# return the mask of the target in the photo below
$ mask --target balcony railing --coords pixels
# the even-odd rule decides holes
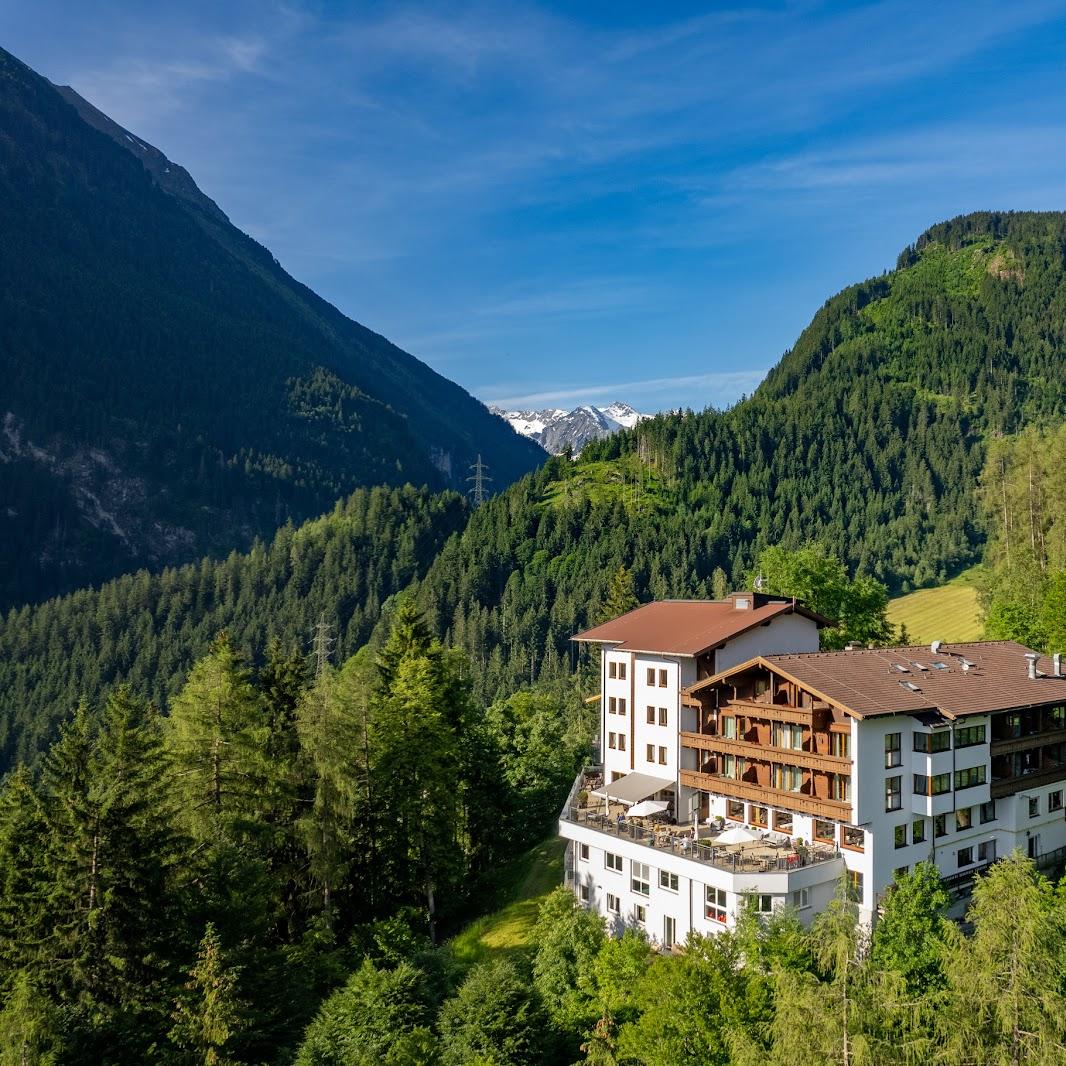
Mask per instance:
[[[662,825],[655,827],[644,826],[631,821],[613,819],[596,810],[572,806],[561,814],[564,820],[591,828],[607,836],[630,841],[660,853],[669,853],[732,873],[751,874],[792,871],[841,858],[838,849],[816,845],[779,845],[774,849],[781,853],[773,857],[753,854],[753,850],[764,851],[775,846],[767,842],[753,842],[752,846],[725,845],[717,846],[711,841],[695,841],[684,835],[678,827]]]
[[[682,785],[757,804],[772,806],[840,821],[850,821],[852,816],[851,803],[826,797],[813,796],[808,792],[797,792],[781,790],[768,786],[700,771],[681,769],[678,774]]]

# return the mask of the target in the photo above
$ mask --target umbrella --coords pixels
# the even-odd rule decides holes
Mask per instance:
[[[715,837],[713,843],[716,845],[724,845],[737,844],[760,840],[761,835],[743,826],[736,826],[727,830]]]
[[[667,810],[669,806],[668,801],[650,800],[645,800],[636,804],[629,808],[628,813],[628,817],[644,817],[661,813]]]

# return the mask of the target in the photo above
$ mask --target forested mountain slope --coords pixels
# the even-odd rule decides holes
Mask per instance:
[[[433,626],[472,658],[481,696],[509,693],[520,683],[567,674],[580,659],[568,638],[597,614],[616,568],[629,566],[641,598],[716,594],[743,580],[757,553],[770,544],[796,546],[815,538],[856,569],[903,589],[946,577],[981,554],[985,513],[975,495],[988,437],[1033,422],[1053,422],[1064,414],[1063,331],[1066,326],[1066,215],[971,216],[934,228],[903,254],[897,271],[845,291],[828,302],[761,389],[729,411],[663,416],[587,448],[578,462],[557,457],[475,511],[401,492],[373,519],[313,523],[305,530],[283,530],[273,547],[152,577],[143,573],[10,615],[0,625],[0,754],[34,754],[81,693],[92,696],[121,676],[161,701],[220,626],[229,626],[242,648],[260,647],[271,632],[302,641],[323,609],[338,626],[344,653],[366,638],[381,600],[411,580]]]
[[[255,537],[321,513],[356,487],[384,483],[460,486],[478,452],[490,466],[498,488],[537,466],[544,454],[461,389],[373,332],[350,320],[287,274],[268,251],[235,228],[177,164],[0,50],[0,486],[0,607],[45,597],[143,566],[156,567],[247,546]]]
[[[83,696],[94,706],[106,690],[121,680],[162,708],[183,683],[194,660],[204,655],[220,631],[226,630],[234,647],[255,662],[272,639],[280,640],[282,654],[309,653],[315,624],[327,623],[332,660],[341,662],[364,644],[378,620],[382,603],[422,574],[445,541],[464,525],[469,508],[454,491],[433,495],[407,487],[359,489],[328,514],[297,527],[284,526],[269,545],[258,541],[249,552],[151,574],[144,570],[68,596],[10,612],[0,625],[0,774],[16,761],[33,761]]]
[[[481,683],[489,693],[558,669],[572,653],[567,638],[593,615],[617,566],[629,566],[642,597],[707,595],[742,578],[761,547],[818,540],[854,568],[902,590],[945,578],[978,557],[985,535],[975,491],[988,439],[1032,422],[1054,422],[1066,413],[1066,218],[1061,212],[969,215],[931,228],[901,255],[896,270],[845,290],[828,301],[756,393],[728,411],[662,416],[607,440],[590,444],[575,464],[558,459],[475,512],[463,534],[449,542],[422,584],[420,598],[440,629],[481,664]]]

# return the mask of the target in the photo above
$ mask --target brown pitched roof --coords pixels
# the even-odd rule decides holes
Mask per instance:
[[[1028,678],[1027,648],[1013,640],[942,645],[935,656],[928,645],[849,651],[773,655],[751,660],[766,665],[859,718],[888,714],[937,711],[950,718],[1066,702],[1066,677],[1051,677],[1052,662],[1047,656],[1037,659],[1037,680]],[[691,686],[689,692],[697,691],[744,668],[749,662]]]
[[[749,609],[737,609],[731,601],[685,600],[656,601],[637,608],[613,620],[580,633],[571,638],[575,641],[610,644],[621,650],[648,652],[686,656],[696,656],[746,631],[782,615],[795,612],[816,621],[820,625],[827,624],[826,620],[789,599],[773,599],[758,595]]]

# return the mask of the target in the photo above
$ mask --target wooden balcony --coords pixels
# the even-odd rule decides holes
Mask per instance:
[[[992,779],[990,786],[990,795],[992,799],[1003,798],[1031,788],[1066,780],[1066,767],[1057,767],[1028,774],[1024,774],[1008,778]]]
[[[681,769],[680,774],[680,783],[685,786],[759,804],[768,805],[824,818],[847,822],[852,819],[852,803],[825,798],[815,797],[805,793],[780,790],[770,787],[701,772]]]
[[[749,699],[730,699],[720,706],[719,712],[741,714],[747,717],[758,718],[785,723],[803,725],[808,727],[821,728],[820,724],[815,721],[815,717],[828,715],[828,711],[784,705]]]
[[[728,738],[718,735],[681,731],[680,735],[682,746],[694,749],[738,756],[768,762],[785,763],[798,766],[804,769],[851,775],[852,767],[850,759],[797,749],[760,744],[744,740]]]
[[[1066,729],[1035,733],[1017,738],[993,739],[990,744],[990,756],[1002,755],[1058,743],[1066,743]]]

